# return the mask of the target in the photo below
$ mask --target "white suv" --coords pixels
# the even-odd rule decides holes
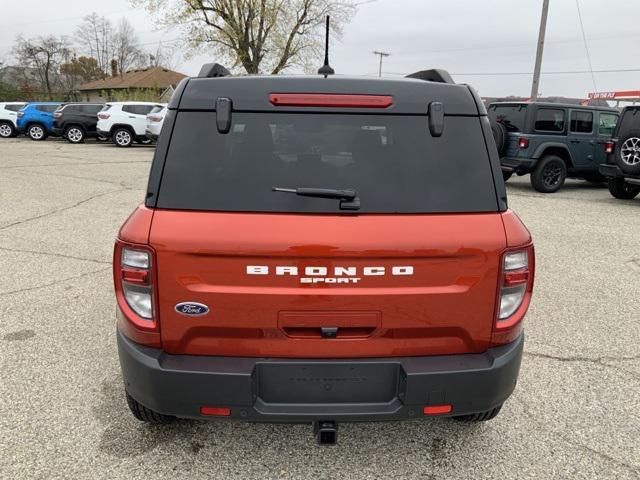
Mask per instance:
[[[27,104],[23,102],[2,102],[0,105],[0,138],[9,138],[15,136],[17,133],[17,112]]]
[[[163,104],[155,107],[147,116],[147,124],[145,133],[146,137],[155,142],[159,137],[167,110],[167,105]]]
[[[108,102],[98,114],[97,132],[99,137],[112,140],[115,145],[119,147],[128,147],[135,141],[142,143],[149,143],[150,141],[145,135],[147,120],[146,116],[150,113],[153,108],[161,105],[149,102]]]

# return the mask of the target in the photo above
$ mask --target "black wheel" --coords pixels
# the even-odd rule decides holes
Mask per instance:
[[[503,178],[505,182],[510,179],[513,174],[513,171],[508,171],[502,170],[502,172]]]
[[[565,162],[559,157],[553,155],[549,155],[542,158],[530,176],[531,183],[534,189],[542,193],[551,193],[555,192],[561,188],[565,181],[567,173],[567,168]]]
[[[136,419],[149,423],[164,424],[172,422],[176,417],[161,414],[154,411],[143,406],[127,393],[126,394],[127,403],[132,413]]]
[[[77,126],[70,126],[65,129],[64,136],[68,142],[76,144],[83,142],[85,138],[85,134],[82,128]]]
[[[132,133],[129,129],[125,128],[117,128],[112,134],[112,140],[115,145],[119,147],[129,147],[133,143],[134,137]]]
[[[47,139],[47,133],[44,127],[40,124],[33,124],[28,127],[27,132],[28,137],[35,141],[41,141]]]
[[[615,156],[615,160],[618,166],[624,173],[633,175],[640,174],[640,130],[630,130],[622,136],[616,144]]]
[[[499,413],[503,405],[500,405],[488,411],[473,414],[456,416],[452,417],[454,419],[458,421],[467,422],[477,422],[488,421],[496,417]]]
[[[12,123],[10,122],[0,122],[0,138],[10,138],[14,136],[16,132],[14,127]]]
[[[492,123],[491,126],[494,139],[496,144],[497,150],[501,157],[506,147],[506,143],[507,133],[506,129],[502,123]]]
[[[640,192],[640,186],[633,185],[626,182],[621,178],[612,178],[608,180],[608,188],[612,196],[618,199],[630,200],[636,197]]]

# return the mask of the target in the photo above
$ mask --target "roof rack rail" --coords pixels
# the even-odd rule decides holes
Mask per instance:
[[[407,75],[406,78],[413,78],[427,81],[443,83],[455,84],[455,82],[447,71],[442,69],[429,69],[420,71]]]
[[[217,78],[222,77],[231,76],[231,72],[223,66],[217,63],[209,63],[203,65],[198,75],[198,78]]]

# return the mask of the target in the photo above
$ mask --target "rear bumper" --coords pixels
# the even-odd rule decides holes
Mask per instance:
[[[108,131],[102,130],[98,128],[96,131],[96,136],[97,136],[104,139],[108,139],[111,137],[111,133]]]
[[[51,133],[57,136],[62,136],[64,132],[62,128],[54,125],[51,130]]]
[[[624,175],[617,165],[611,164],[601,164],[599,167],[599,172],[603,175],[610,178],[620,178],[624,177]]]
[[[310,360],[288,359],[170,355],[159,349],[144,347],[129,340],[118,331],[117,340],[120,360],[126,389],[138,402],[160,413],[186,418],[207,418],[200,414],[200,406],[230,407],[230,419],[264,422],[306,422],[318,420],[351,421],[400,420],[423,417],[423,406],[449,404],[454,408],[448,416],[487,411],[503,403],[514,390],[520,366],[524,341],[523,334],[512,344],[490,349],[486,353],[439,356],[360,359]]]
[[[501,166],[504,171],[522,173],[529,172],[534,169],[538,159],[522,157],[524,158],[516,157],[504,157],[500,159]]]

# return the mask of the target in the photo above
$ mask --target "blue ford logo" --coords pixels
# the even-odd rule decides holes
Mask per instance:
[[[175,307],[175,311],[183,315],[192,316],[199,316],[207,314],[209,310],[208,306],[200,303],[194,302],[183,302],[176,305]]]

